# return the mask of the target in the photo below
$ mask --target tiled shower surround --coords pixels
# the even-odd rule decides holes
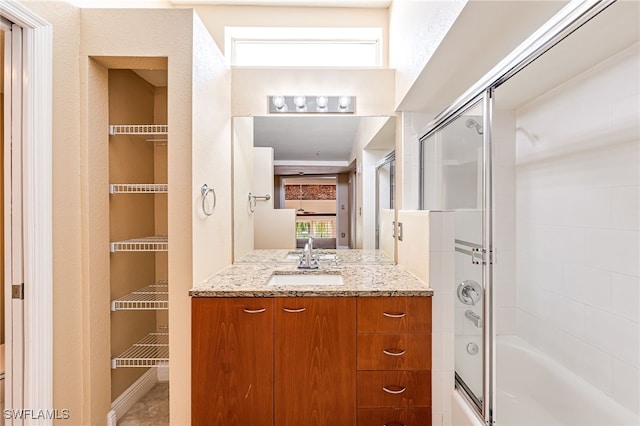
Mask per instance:
[[[521,108],[517,113],[516,181],[517,333],[633,412],[639,413],[639,292],[640,222],[638,165],[640,158],[638,121],[640,100],[637,76],[640,72],[640,59],[636,45]]]

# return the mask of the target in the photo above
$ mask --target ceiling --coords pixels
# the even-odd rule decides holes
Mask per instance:
[[[351,116],[329,116],[325,117],[314,115],[303,117],[254,117],[254,146],[261,147],[274,147],[274,161],[325,162],[348,161],[350,157],[353,143],[355,139],[361,117]]]

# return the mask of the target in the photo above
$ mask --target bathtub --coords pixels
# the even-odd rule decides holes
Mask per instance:
[[[575,374],[516,336],[504,336],[497,339],[497,368],[496,425],[505,426],[554,426],[558,425],[575,426],[636,426],[640,424],[640,417],[623,407]],[[457,426],[483,426],[482,422],[469,407],[457,389],[452,397],[452,425]],[[466,354],[462,362],[471,362],[471,355]]]

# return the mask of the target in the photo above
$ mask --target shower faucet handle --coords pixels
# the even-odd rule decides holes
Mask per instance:
[[[480,299],[482,290],[480,286],[476,281],[472,280],[464,280],[458,285],[457,292],[458,299],[464,304],[474,306]]]

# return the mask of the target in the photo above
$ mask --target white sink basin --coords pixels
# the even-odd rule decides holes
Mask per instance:
[[[344,281],[342,275],[338,274],[310,273],[312,274],[280,274],[274,273],[269,279],[267,283],[268,285],[277,286],[336,286],[344,285]]]

